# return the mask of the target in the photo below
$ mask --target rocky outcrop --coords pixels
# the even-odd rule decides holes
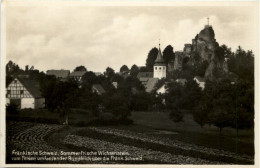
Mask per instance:
[[[183,52],[179,51],[176,51],[175,54],[174,69],[175,70],[181,70],[182,69],[183,61]]]

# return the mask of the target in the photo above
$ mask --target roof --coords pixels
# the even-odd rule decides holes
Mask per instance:
[[[145,78],[149,77],[147,78],[152,78],[153,76],[153,72],[140,72],[137,74],[137,78],[147,77]]]
[[[146,92],[151,92],[154,88],[156,84],[159,80],[158,78],[149,78],[149,79],[146,86]]]
[[[147,92],[151,92],[154,88],[156,84],[159,80],[158,78],[152,78],[142,77],[139,79],[144,86],[145,87],[145,91]]]
[[[94,72],[95,75],[98,76],[102,75],[102,73],[100,72]]]
[[[41,95],[40,86],[39,82],[38,82],[35,80],[28,78],[17,78],[32,95],[35,98],[39,98],[44,97]]]
[[[167,83],[164,84],[155,91],[157,91],[161,89],[161,88],[165,88],[166,84]]]
[[[81,77],[88,71],[74,71],[70,74],[68,75],[71,77]]]
[[[155,65],[165,65],[165,62],[162,55],[160,47],[159,48],[157,57],[155,61]]]
[[[103,87],[99,84],[93,84],[92,88],[94,88],[101,94],[107,93],[106,92]]]
[[[53,75],[57,78],[67,78],[70,72],[69,70],[47,70],[47,75]]]
[[[205,82],[205,79],[199,76],[195,76],[194,79],[196,79],[200,82]]]

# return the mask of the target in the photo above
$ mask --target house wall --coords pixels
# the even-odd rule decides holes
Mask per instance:
[[[35,108],[35,99],[33,98],[22,98],[21,101],[21,109],[28,108],[36,109]]]
[[[154,66],[154,78],[160,78],[158,79],[165,78],[166,78],[166,66]]]
[[[45,106],[45,98],[38,98],[36,99],[35,100],[35,109],[42,108],[46,107]]]
[[[162,86],[162,87],[157,90],[157,94],[164,94],[166,91],[165,85]]]
[[[8,98],[6,98],[6,104],[10,104],[10,99]]]

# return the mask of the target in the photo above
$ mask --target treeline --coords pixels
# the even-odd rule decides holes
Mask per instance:
[[[170,116],[174,122],[178,122],[183,121],[183,115],[181,109],[184,109],[192,111],[194,120],[202,127],[207,124],[217,126],[221,133],[221,130],[226,127],[230,127],[238,129],[248,129],[254,127],[254,56],[252,51],[245,51],[240,47],[233,53],[226,45],[221,46],[223,50],[222,57],[226,58],[229,70],[228,74],[222,73],[223,69],[216,69],[218,78],[212,81],[206,79],[205,89],[203,90],[199,88],[196,82],[191,79],[201,71],[205,71],[206,67],[203,62],[200,66],[192,66],[186,67],[181,71],[176,71],[172,74],[172,78],[187,78],[187,83],[183,85],[176,83],[168,83],[167,86],[168,93],[162,98],[166,101],[166,106],[171,112]]]
[[[131,115],[131,111],[147,111],[151,105],[152,100],[152,96],[145,92],[145,88],[137,78],[137,76],[139,69],[135,64],[129,69],[125,64],[121,69],[122,74],[117,74],[112,68],[108,67],[104,73],[97,76],[92,71],[86,71],[87,70],[84,66],[79,66],[74,69],[74,71],[85,71],[87,72],[82,77],[81,82],[69,77],[67,81],[62,81],[52,76],[46,74],[36,69],[23,70],[16,64],[11,61],[9,61],[6,66],[6,86],[10,83],[15,76],[27,74],[31,79],[35,79],[39,82],[42,95],[45,99],[45,104],[46,108],[53,112],[58,111],[64,116],[72,109],[83,109],[87,111],[92,115],[98,117],[102,113],[108,113],[112,114],[114,119],[123,120],[127,119],[127,117]],[[93,91],[92,88],[94,84],[99,84],[104,88],[105,92],[104,94],[100,95]],[[113,87],[113,82],[117,82],[117,87]]]

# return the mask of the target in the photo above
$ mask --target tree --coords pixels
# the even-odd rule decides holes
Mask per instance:
[[[170,114],[170,118],[175,122],[179,122],[183,121],[183,115],[180,109],[183,109],[183,101],[182,97],[184,88],[181,84],[174,82],[170,83],[169,82],[166,86],[168,92],[165,96],[165,100],[167,109],[169,109],[171,113]]]
[[[137,65],[134,64],[134,66],[133,64],[130,70],[130,75],[134,77],[136,77],[139,72],[139,67],[138,69]]]
[[[107,66],[105,73],[104,71],[104,75],[109,79],[113,79],[112,78],[115,74],[115,72],[112,68],[108,67]]]
[[[173,47],[170,45],[169,45],[164,49],[163,53],[163,57],[167,65],[172,58],[174,61],[175,57],[173,50]]]
[[[124,65],[120,68],[120,72],[128,72],[129,70],[130,69],[126,66],[128,65]]]
[[[73,70],[76,71],[86,71],[88,70],[84,67],[86,66],[80,65],[82,66],[78,66]]]
[[[6,65],[6,73],[7,75],[11,75],[19,73],[21,70],[19,66],[10,60]]]
[[[240,79],[249,81],[252,83],[254,83],[254,53],[253,55],[252,51],[247,51],[247,52],[244,50],[239,46],[234,55],[231,55],[229,61],[228,59],[228,63],[229,71],[234,73],[237,74]]]
[[[146,66],[149,71],[153,71],[153,67],[158,54],[158,49],[154,47],[155,48],[153,48],[149,51],[148,56],[146,60]]]

